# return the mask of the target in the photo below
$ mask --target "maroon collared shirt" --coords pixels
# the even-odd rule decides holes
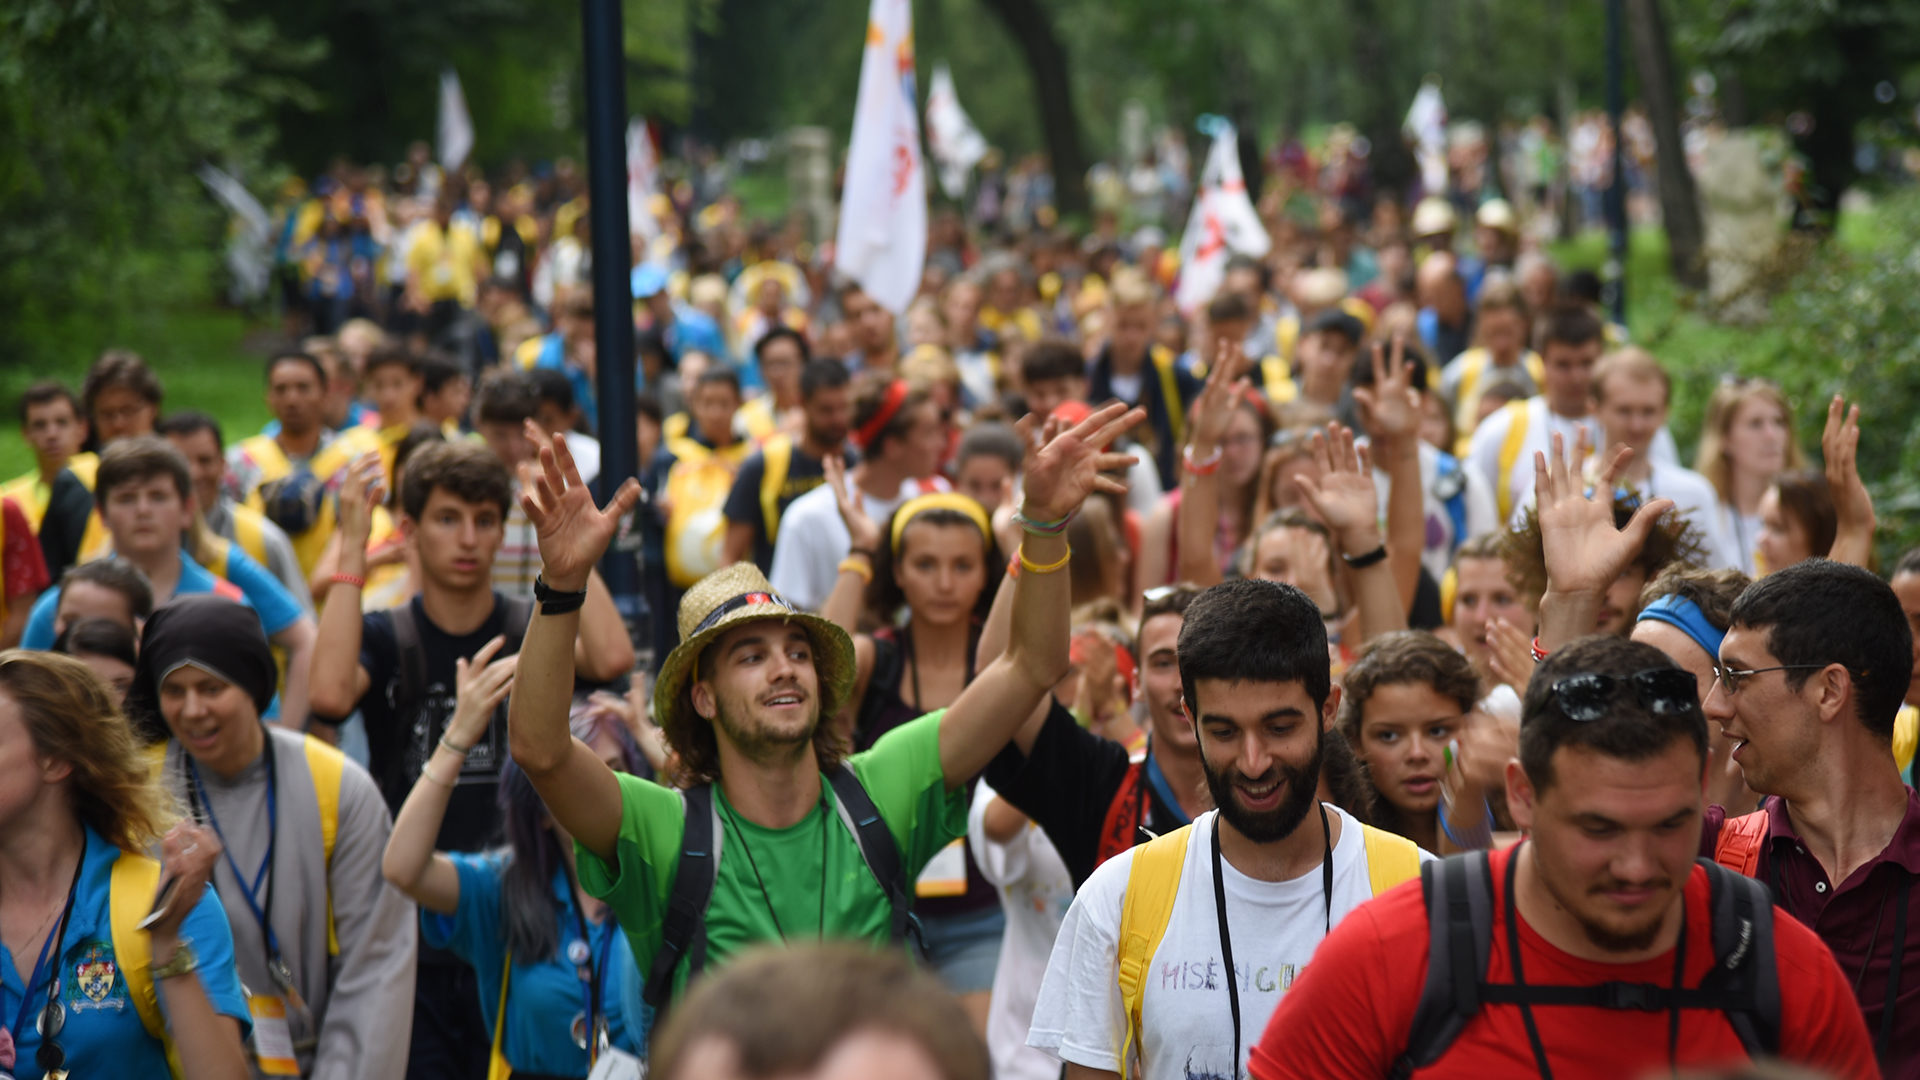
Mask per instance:
[[[1860,1001],[1869,1034],[1878,1049],[1888,1002],[1889,977],[1896,948],[1904,950],[1889,1042],[1883,1063],[1887,1080],[1920,1080],[1920,886],[1920,805],[1920,795],[1909,787],[1907,809],[1890,845],[1836,887],[1794,829],[1785,800],[1776,796],[1763,800],[1769,823],[1755,876],[1772,887],[1777,904],[1814,931],[1832,952]],[[1728,811],[1716,806],[1707,809],[1701,854],[1711,858]],[[1896,941],[1897,906],[1905,898],[1905,942]]]

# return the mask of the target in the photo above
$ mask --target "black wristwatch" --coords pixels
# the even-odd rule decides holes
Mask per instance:
[[[534,585],[534,596],[540,606],[540,613],[547,615],[561,615],[577,611],[581,608],[587,598],[587,590],[569,591],[555,590],[546,585],[542,577],[537,576]]]
[[[1387,547],[1383,543],[1373,550],[1357,556],[1343,554],[1342,557],[1349,567],[1356,570],[1370,567],[1386,559],[1388,555]]]

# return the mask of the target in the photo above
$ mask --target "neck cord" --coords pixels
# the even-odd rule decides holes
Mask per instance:
[[[36,1062],[44,1071],[51,1072],[58,1069],[65,1059],[54,1040],[63,1028],[64,1012],[58,1001],[60,980],[58,976],[65,937],[85,862],[88,836],[83,828],[81,846],[65,902],[60,912],[57,926],[44,939],[38,958],[23,984],[21,1002],[9,1032],[14,1045],[19,1046],[35,987],[41,978],[44,967],[47,980],[47,995],[35,1028],[44,1040],[36,1056]]]
[[[736,820],[736,812],[727,804],[725,819],[726,825],[732,829],[745,854],[777,934],[783,942],[790,940],[782,925],[743,829]],[[827,852],[828,844],[824,784],[820,804],[821,860],[821,878],[818,923],[818,937],[824,941],[824,910],[827,885]]]
[[[1232,1067],[1234,1080],[1239,1080],[1242,1039],[1242,1020],[1225,898],[1220,834],[1222,821],[1217,813],[1211,827],[1211,860],[1217,924],[1234,1031]],[[1326,933],[1330,933],[1333,852],[1330,831],[1330,822],[1324,804],[1319,804],[1325,850],[1321,861]]]
[[[1505,871],[1504,906],[1508,949],[1513,976],[1513,985],[1518,991],[1525,988],[1516,898],[1516,872],[1524,842],[1514,848]],[[1675,955],[1672,983],[1668,1041],[1670,1070],[1677,1072],[1677,1049],[1680,1021],[1680,994],[1683,982],[1687,939],[1687,922],[1683,887],[1682,904],[1682,920],[1674,949]],[[1530,1006],[1522,995],[1518,995],[1518,1004],[1541,1080],[1551,1080],[1553,1074]]]
[[[920,671],[914,646],[910,619],[906,627],[902,629],[900,636],[905,665],[910,669],[913,698],[911,705],[916,714],[925,715],[925,710],[920,685]],[[975,648],[978,638],[978,627],[970,627],[969,642],[965,657],[966,682],[970,683],[975,675]]]
[[[262,728],[268,824],[267,849],[250,884],[234,858],[233,847],[226,839],[206,793],[195,760],[182,746],[181,751],[188,775],[186,784],[192,817],[209,825],[221,841],[224,858],[249,909],[261,929],[269,973],[286,988],[291,985],[291,972],[283,963],[271,920],[277,875],[273,873],[277,834],[277,781],[276,758],[272,735]],[[264,903],[259,899],[264,885]]]

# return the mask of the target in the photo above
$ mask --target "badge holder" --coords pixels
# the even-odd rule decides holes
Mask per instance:
[[[310,1010],[293,982],[290,972],[282,960],[275,958],[269,964],[270,973],[280,993],[272,995],[248,993],[247,1000],[253,1024],[253,1050],[260,1072],[266,1076],[300,1076],[298,1054],[303,1050],[310,1050],[317,1044]]]

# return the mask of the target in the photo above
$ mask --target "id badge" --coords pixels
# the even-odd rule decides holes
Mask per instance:
[[[637,1057],[616,1048],[609,1047],[601,1050],[596,1063],[589,1075],[587,1080],[643,1080],[646,1075],[645,1065]]]
[[[963,839],[955,839],[943,848],[927,863],[916,883],[915,896],[922,898],[964,896],[967,887],[966,856]]]
[[[288,1022],[285,1002],[280,996],[250,995],[248,1004],[253,1026],[252,1037],[254,1054],[261,1073],[267,1076],[299,1076],[299,1067]]]

